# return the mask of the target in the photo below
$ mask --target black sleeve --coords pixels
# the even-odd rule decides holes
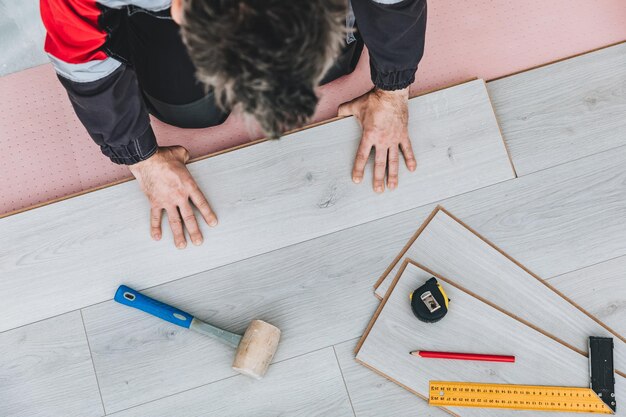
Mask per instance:
[[[374,86],[384,90],[394,90],[406,88],[413,83],[418,64],[423,56],[424,49],[427,9],[426,0],[403,0],[398,3],[386,4],[379,3],[374,0],[352,0],[352,5],[358,29],[369,51],[371,75]]]
[[[77,115],[94,141],[99,145],[103,153],[116,163],[130,165],[150,157],[157,149],[157,144],[134,71],[125,65],[121,65],[115,71],[103,78],[90,82],[78,82],[72,81],[60,75],[58,77],[68,93],[70,100]]]

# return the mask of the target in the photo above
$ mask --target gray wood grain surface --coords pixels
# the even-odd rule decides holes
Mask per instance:
[[[355,361],[354,348],[358,340],[352,340],[334,346],[356,417],[378,417],[382,416],[389,417],[450,417],[449,413],[437,407],[432,407],[424,400],[416,396],[393,382],[374,372]]]
[[[517,172],[520,176],[625,144],[626,140],[626,43],[617,45],[488,83],[488,90]]]
[[[411,175],[402,167],[399,189],[382,195],[374,193],[368,181],[359,185],[351,183],[351,167],[361,132],[354,118],[344,119],[289,135],[279,141],[269,141],[191,164],[190,169],[211,201],[220,219],[220,225],[210,230],[204,227],[205,243],[200,247],[189,247],[183,251],[174,249],[167,227],[162,242],[151,242],[148,231],[148,203],[134,181],[5,218],[0,219],[0,283],[4,290],[0,295],[1,331],[112,298],[116,287],[128,277],[132,277],[139,289],[156,285],[353,226],[512,178],[513,174],[483,82],[478,80],[413,99],[410,103],[410,130],[418,160],[418,170]],[[372,178],[369,167],[365,178]]]
[[[615,258],[626,254],[626,188],[624,184],[626,180],[626,147],[623,146],[591,156],[470,193],[445,200],[442,204],[465,223],[540,277],[547,278],[572,271]],[[430,205],[402,214],[407,216],[413,213],[415,221],[410,228],[415,231],[431,212],[435,205]],[[384,286],[377,293],[384,294]]]
[[[103,416],[104,412],[91,359],[80,312],[73,312],[5,332],[0,334],[0,414],[4,417],[90,417]]]
[[[378,302],[371,294],[372,271],[382,271],[398,246],[409,237],[407,233],[390,233],[386,222],[371,222],[350,233],[341,232],[340,236],[319,238],[145,290],[147,295],[179,307],[204,320],[232,331],[243,332],[252,319],[263,319],[282,329],[281,341],[274,360],[279,361],[338,343],[361,335]],[[106,408],[109,412],[122,409],[234,375],[230,366],[234,356],[233,350],[209,338],[185,330],[112,301],[84,308],[83,314]],[[133,287],[133,278],[126,282]]]
[[[286,416],[293,417],[350,417],[354,416],[333,349],[331,347],[273,365],[271,371],[261,382],[242,376],[236,376],[117,413],[108,414],[117,417],[243,417],[247,416],[262,417]]]
[[[618,338],[615,331],[611,332],[597,322],[487,243],[443,211],[438,211],[404,255],[404,259],[412,259],[439,275],[452,280],[468,290],[552,335],[582,352],[587,352],[589,335],[613,337],[615,348],[614,353],[615,369],[626,373],[626,343]],[[389,279],[395,276],[400,265],[396,265],[389,275]]]
[[[451,285],[444,286],[451,301],[451,308],[443,320],[435,324],[422,322],[416,319],[411,310],[408,295],[432,276],[416,266],[409,264],[396,285],[392,287],[385,304],[356,356],[359,360],[419,394],[428,396],[428,380],[487,382],[513,384],[574,386],[585,387],[589,382],[589,371],[587,358]],[[516,363],[464,362],[449,360],[435,360],[411,356],[408,352],[418,350],[427,350],[503,354],[516,355]],[[450,408],[461,416],[517,416],[519,411],[463,408]],[[626,397],[626,380],[616,374],[616,398]],[[626,410],[622,411],[618,407],[619,415],[626,415]]]
[[[394,215],[150,289],[148,294],[184,308],[206,320],[236,331],[242,331],[250,320],[257,317],[265,319],[283,328],[283,340],[276,356],[280,360],[357,337],[361,334],[377,303],[371,295],[371,285],[384,270],[433,208],[433,204]],[[626,253],[626,225],[623,220],[626,215],[626,188],[619,186],[626,177],[626,147],[616,150],[496,185],[444,201],[446,207],[536,272],[550,276],[604,261],[618,253]],[[83,310],[107,409],[115,409],[150,400],[231,375],[229,350],[205,338],[186,333],[141,313],[109,301]],[[124,282],[134,287],[142,277],[129,276]]]
[[[546,281],[555,287],[566,296],[592,314],[621,335],[626,335],[626,256],[624,256],[551,278]]]

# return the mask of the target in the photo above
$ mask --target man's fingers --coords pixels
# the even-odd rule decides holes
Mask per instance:
[[[403,153],[407,168],[411,171],[413,171],[416,169],[417,163],[413,152],[411,143],[409,138],[407,136],[403,141],[399,142]]]
[[[168,219],[173,235],[175,244],[177,248],[182,249],[186,247],[186,241],[183,229],[183,226],[181,218],[177,208],[173,207],[167,209],[167,213]]]
[[[198,189],[197,189],[191,193],[191,200],[201,213],[203,218],[208,225],[212,227],[216,226],[218,221],[216,216],[206,198],[202,192]]]
[[[388,159],[388,168],[387,185],[390,190],[392,190],[396,188],[398,184],[398,179],[399,157],[399,150],[397,146],[393,146],[389,148]]]
[[[190,239],[194,245],[200,245],[203,240],[202,235],[198,226],[193,210],[189,201],[184,202],[186,203],[180,205],[179,208],[185,227],[189,233]]]
[[[373,183],[374,191],[381,194],[384,190],[384,180],[387,163],[387,155],[388,151],[385,147],[384,149],[376,149],[375,161],[374,166],[374,179]]]
[[[161,226],[162,216],[162,209],[153,207],[151,209],[150,219],[151,235],[154,240],[160,240],[162,236]]]
[[[353,182],[358,184],[362,181],[364,174],[364,169],[370,154],[372,146],[369,142],[364,139],[362,139],[356,154],[353,168],[352,175]]]

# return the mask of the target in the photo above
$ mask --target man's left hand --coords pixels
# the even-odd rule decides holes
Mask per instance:
[[[417,165],[408,134],[408,103],[409,89],[390,91],[379,90],[375,89],[355,99],[340,106],[338,112],[339,116],[355,116],[363,129],[362,138],[356,155],[352,174],[352,178],[355,183],[359,183],[363,180],[365,166],[373,146],[375,150],[375,157],[373,187],[376,192],[383,192],[385,185],[385,176],[387,172],[387,186],[391,191],[398,186],[398,170],[400,149],[403,154],[408,169],[413,172]]]

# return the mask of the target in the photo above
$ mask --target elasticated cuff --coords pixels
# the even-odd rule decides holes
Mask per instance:
[[[150,157],[156,152],[158,147],[155,135],[150,125],[145,132],[126,146],[116,147],[105,146],[101,148],[103,154],[110,158],[112,162],[122,165],[131,165],[144,160]]]
[[[370,63],[372,83],[379,89],[390,91],[402,89],[406,88],[412,84],[415,80],[415,74],[418,67],[402,70],[385,72],[377,70],[374,65]]]

